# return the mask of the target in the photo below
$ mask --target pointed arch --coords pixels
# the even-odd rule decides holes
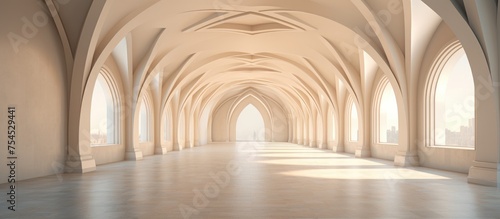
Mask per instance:
[[[93,87],[92,101],[90,105],[90,118],[91,124],[90,128],[91,140],[91,145],[105,145],[118,144],[120,141],[120,105],[121,103],[119,91],[116,82],[107,67],[103,67],[95,81]],[[97,114],[103,114],[95,111],[101,111],[98,109],[105,109],[106,115],[99,115]],[[103,102],[96,102],[95,97],[105,102],[101,105],[99,105]],[[94,129],[97,129],[99,137],[95,136]],[[98,126],[102,126],[104,123],[105,127],[103,132],[103,127],[95,127]],[[102,97],[95,95],[105,95]],[[95,93],[100,91],[103,93]],[[105,132],[104,136],[101,135]]]
[[[402,104],[397,100],[394,88],[386,76],[384,75],[380,80],[375,90],[373,100],[372,109],[372,116],[373,120],[372,125],[372,130],[374,130],[373,139],[373,144],[399,144],[399,126],[400,128],[399,119],[399,110]],[[392,110],[392,113],[388,113],[387,110]],[[388,122],[389,119],[393,122]]]
[[[236,141],[263,141],[265,138],[265,128],[264,121],[261,114],[255,106],[251,103],[248,103],[238,116],[236,126]]]
[[[346,109],[346,116],[348,125],[346,133],[348,134],[346,139],[350,142],[358,142],[362,141],[360,132],[362,131],[361,124],[362,124],[359,107],[354,98],[350,95],[347,100]]]
[[[239,99],[234,102],[228,115],[229,119],[229,139],[232,143],[236,141],[236,124],[239,117],[241,113],[248,105],[252,104],[260,113],[264,121],[265,133],[264,137],[266,142],[272,141],[272,119],[271,121],[272,116],[269,105],[266,102],[259,94],[252,90],[250,90],[239,97]]]
[[[152,141],[153,120],[153,105],[151,96],[150,92],[145,92],[147,93],[144,93],[138,104],[139,104],[137,109],[136,109],[138,117],[137,122],[137,126],[139,143],[151,142]]]
[[[172,150],[172,142],[173,138],[172,134],[173,130],[172,113],[170,105],[166,105],[168,106],[164,108],[162,115],[162,122],[161,126],[162,132],[161,130],[162,136],[162,141],[166,146],[168,151]]]
[[[327,134],[328,148],[332,148],[337,145],[341,136],[340,135],[341,131],[340,129],[338,112],[333,106],[329,106],[328,108],[327,121]]]
[[[356,154],[359,148],[364,145],[364,131],[363,126],[364,122],[363,118],[362,110],[360,106],[353,95],[348,94],[345,102],[344,115],[344,124],[343,128],[344,148],[345,152],[350,153]],[[357,117],[353,118],[353,115],[357,115]]]
[[[457,40],[452,42],[442,50],[433,65],[427,80],[425,91],[426,104],[425,108],[426,136],[427,141],[426,146],[435,147],[443,146],[464,149],[474,149],[475,145],[475,105],[473,75],[469,63],[468,58],[460,42]],[[450,88],[454,92],[450,94]]]

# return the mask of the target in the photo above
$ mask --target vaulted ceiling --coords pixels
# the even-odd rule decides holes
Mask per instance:
[[[371,78],[379,70],[386,74],[399,96],[404,95],[411,72],[406,68],[419,65],[424,51],[418,48],[427,44],[442,19],[421,1],[379,0],[309,0],[193,0],[189,1],[153,0],[64,1],[46,0],[54,15],[60,32],[68,33],[61,36],[67,57],[74,62],[72,85],[79,84],[81,94],[86,93],[86,82],[91,81],[106,62],[112,61],[119,67],[125,88],[134,91],[128,95],[137,100],[144,91],[153,84],[161,91],[161,106],[165,105],[175,97],[182,107],[187,103],[193,108],[202,110],[209,105],[213,107],[227,99],[251,90],[281,105],[288,114],[299,114],[320,109],[321,104],[327,104],[335,108],[342,94],[349,93],[358,100],[365,92],[362,84]],[[415,60],[408,66],[408,59]]]

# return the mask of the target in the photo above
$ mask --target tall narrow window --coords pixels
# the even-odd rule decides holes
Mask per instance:
[[[117,140],[117,125],[115,101],[112,92],[108,83],[102,74],[99,74],[93,92],[91,106],[90,137],[92,146],[100,145],[115,144]]]
[[[149,137],[150,136],[149,129],[150,124],[149,111],[149,107],[146,98],[142,98],[140,111],[139,118],[139,141],[142,142],[147,142],[150,140]]]
[[[168,141],[170,138],[170,131],[169,127],[168,120],[167,112],[164,113],[166,114],[162,117],[164,117],[163,122],[163,129],[164,127],[163,135],[163,139],[164,141]]]
[[[261,114],[257,108],[254,105],[250,104],[240,113],[236,125],[236,141],[265,141],[265,126],[264,121]]]
[[[399,139],[398,130],[398,107],[394,91],[392,87],[389,82],[385,80],[382,85],[383,89],[380,95],[381,95],[379,107],[379,143],[384,143],[397,144]]]
[[[332,140],[335,140],[336,138],[336,122],[335,117],[336,116],[332,115],[332,131],[331,129]]]
[[[358,115],[357,108],[354,102],[355,101],[351,101],[350,114],[350,123],[349,121],[350,129],[350,141],[354,142],[358,141],[359,137],[359,120]]]
[[[438,77],[435,89],[434,104],[434,144],[437,146],[451,146],[458,147],[473,148],[475,144],[475,98],[473,77],[469,62],[464,50],[460,47],[459,49],[449,55]]]

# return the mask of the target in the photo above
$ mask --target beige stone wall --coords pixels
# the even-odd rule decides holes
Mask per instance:
[[[7,182],[7,110],[8,106],[16,106],[16,154],[17,158],[16,165],[17,170],[16,179],[21,180],[63,173],[67,147],[68,97],[67,77],[63,50],[57,32],[46,11],[33,1],[25,1],[21,4],[17,1],[5,1],[0,8],[0,64],[0,139],[1,143],[0,160],[2,164],[0,170],[0,183]],[[33,18],[41,20],[34,23]],[[7,37],[11,37],[13,43]]]
[[[292,4],[286,1],[241,2],[227,19],[220,19],[225,13],[203,14],[215,10],[211,0],[197,3],[162,1],[155,3],[130,0],[116,1],[74,1],[5,1],[0,9],[0,63],[0,116],[11,105],[17,106],[19,179],[29,179],[64,172],[87,172],[95,170],[97,165],[127,160],[139,160],[147,156],[218,142],[234,142],[237,116],[247,104],[254,104],[262,114],[266,126],[265,141],[291,142],[307,146],[354,154],[358,157],[371,157],[393,160],[395,165],[404,166],[416,165],[465,173],[469,173],[469,181],[487,185],[498,185],[500,109],[498,30],[496,3],[487,1],[465,1],[462,9],[448,1],[313,1],[305,7],[302,3]],[[476,87],[476,146],[474,150],[430,147],[426,109],[428,102],[426,84],[434,62],[444,47],[454,41],[460,42],[469,58]],[[93,89],[97,76],[103,67],[109,71],[116,85],[120,105],[119,140],[114,146],[90,147],[90,106]],[[375,140],[376,133],[375,96],[377,86],[386,79],[394,89],[398,105],[400,138],[397,145],[378,144]],[[138,120],[140,100],[145,94],[150,99],[151,115],[151,141],[140,143],[138,137]],[[360,119],[358,142],[349,141],[348,97],[355,101]],[[5,116],[0,117],[0,133],[6,133]],[[4,167],[0,175],[0,183],[7,181]],[[7,155],[3,148],[0,153],[2,161]],[[0,141],[5,142],[5,135],[0,134]],[[169,137],[164,138],[166,126]]]

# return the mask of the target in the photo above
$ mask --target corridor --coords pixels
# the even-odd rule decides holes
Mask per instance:
[[[398,168],[393,166],[392,162],[375,159],[357,159],[348,154],[342,154],[286,143],[228,143],[224,144],[211,144],[178,152],[170,152],[164,156],[152,156],[138,162],[130,161],[98,166],[97,171],[86,174],[66,174],[23,181],[17,183],[17,211],[13,213],[5,211],[7,203],[3,200],[0,205],[2,210],[1,218],[29,218],[36,214],[38,218],[494,218],[500,216],[500,191],[494,188],[480,186],[466,183],[466,175],[423,168]],[[0,189],[4,195],[8,184],[1,184]]]

